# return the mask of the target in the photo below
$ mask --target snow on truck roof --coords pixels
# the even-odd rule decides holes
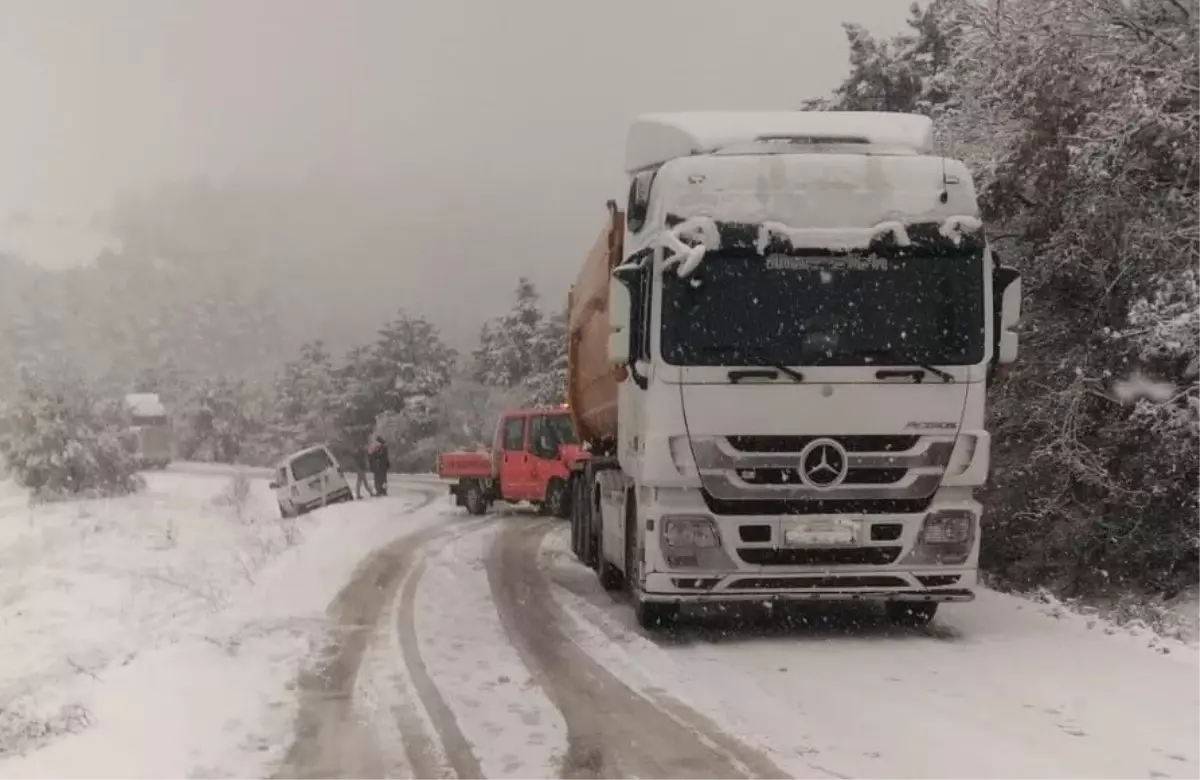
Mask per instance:
[[[680,112],[643,115],[634,120],[627,135],[625,169],[627,173],[633,173],[672,159],[711,151],[734,143],[802,137],[842,138],[852,142],[904,148],[918,154],[927,154],[933,151],[933,129],[931,119],[921,115],[887,112],[805,111],[724,111],[720,112]]]

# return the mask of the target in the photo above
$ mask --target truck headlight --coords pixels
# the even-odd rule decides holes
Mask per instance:
[[[719,538],[715,526],[710,518],[699,516],[669,516],[662,517],[662,538],[665,547],[677,549],[707,549],[719,547]]]
[[[966,562],[973,548],[975,528],[975,514],[967,510],[950,509],[934,511],[925,517],[914,546],[903,562],[910,565],[960,565]]]
[[[970,541],[973,522],[973,515],[968,512],[950,510],[930,514],[925,519],[919,535],[919,543],[930,545],[962,545]]]

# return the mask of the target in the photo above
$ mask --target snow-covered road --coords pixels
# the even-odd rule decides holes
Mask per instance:
[[[476,519],[450,507],[443,486],[416,481],[397,486],[395,498],[322,509],[312,536],[205,623],[202,640],[179,639],[91,684],[91,726],[0,762],[0,776],[187,776],[652,777],[1199,777],[1200,663],[1195,646],[1128,631],[1045,604],[986,591],[973,604],[945,607],[928,630],[896,630],[866,614],[820,613],[695,620],[668,634],[648,634],[636,626],[629,605],[600,589],[593,574],[569,556],[564,524],[519,511]],[[323,620],[311,614],[317,602],[326,604]],[[312,652],[296,652],[296,642],[308,642]]]
[[[929,631],[897,631],[864,615],[832,615],[830,620],[699,621],[666,636],[640,631],[625,603],[599,589],[593,574],[569,557],[562,524],[521,513],[476,521],[448,511],[442,523],[388,547],[357,579],[372,594],[359,604],[376,618],[357,691],[372,703],[351,717],[324,677],[281,776],[380,773],[426,776],[851,777],[857,776],[1108,777],[1196,775],[1197,665],[1194,649],[1124,632],[1106,634],[1102,624],[1028,601],[985,591],[977,603],[950,608]],[[376,756],[370,764],[354,758],[371,754],[371,739],[348,743],[341,736],[349,722],[374,723]],[[330,667],[347,674],[362,651],[351,641]],[[353,762],[339,764],[338,749]]]

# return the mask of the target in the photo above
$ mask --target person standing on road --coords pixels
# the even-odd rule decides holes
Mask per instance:
[[[374,477],[375,489],[375,496],[387,496],[387,477],[390,466],[390,460],[386,444],[381,436],[377,436],[372,445],[373,449],[369,451],[368,462]]]
[[[354,460],[354,465],[357,477],[355,490],[357,499],[362,499],[364,489],[369,497],[373,497],[374,494],[368,481],[366,475],[368,468],[368,457],[366,447],[359,447],[355,449]]]

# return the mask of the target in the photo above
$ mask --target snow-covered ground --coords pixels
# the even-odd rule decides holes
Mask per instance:
[[[1195,777],[1199,771],[1196,740],[1200,727],[1200,672],[1195,645],[1165,640],[1142,629],[1125,630],[1061,608],[985,590],[973,604],[946,605],[929,633],[900,631],[872,622],[781,630],[772,626],[729,633],[698,624],[663,644],[646,639],[623,611],[608,609],[564,586],[554,590],[575,621],[576,640],[640,691],[667,689],[700,711],[712,714],[726,730],[761,748],[796,777],[823,771],[836,776],[1013,777]],[[562,571],[569,587],[575,568],[561,534],[550,536],[542,551],[544,569]]]
[[[409,514],[419,494],[326,508],[296,521],[282,521],[264,480],[252,479],[244,501],[231,500],[231,475],[151,473],[145,493],[125,498],[28,507],[22,494],[7,482],[0,490],[0,760],[0,776],[120,776],[257,775],[279,762],[297,711],[292,688],[299,668],[323,640],[325,609],[363,557],[374,548],[433,519],[435,512]]]
[[[767,619],[738,624],[701,619],[664,634],[640,630],[625,599],[608,593],[568,554],[564,524],[518,510],[473,519],[451,506],[429,480],[393,481],[393,498],[326,508],[290,526],[278,520],[270,494],[259,480],[241,505],[224,500],[230,476],[197,471],[151,475],[147,493],[125,499],[27,508],[19,495],[0,495],[0,746],[0,776],[641,776],[1197,777],[1200,773],[1200,655],[1195,642],[1161,637],[1136,624],[1120,627],[1046,599],[1021,598],[983,590],[974,604],[946,606],[928,630],[898,630],[866,615],[799,622]]]

